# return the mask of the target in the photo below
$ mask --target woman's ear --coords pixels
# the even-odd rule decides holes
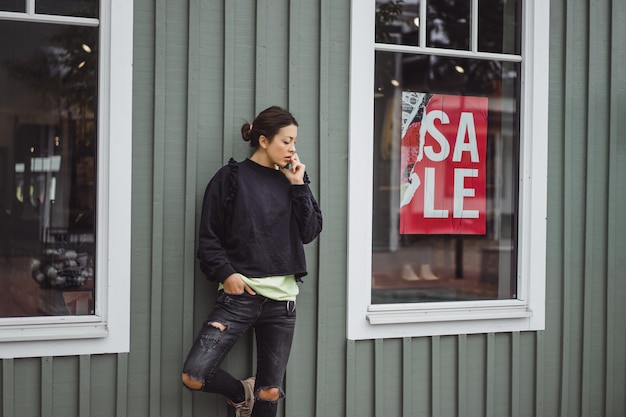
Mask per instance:
[[[266,149],[269,143],[269,142],[266,136],[262,135],[260,135],[259,140],[259,145],[264,149]]]

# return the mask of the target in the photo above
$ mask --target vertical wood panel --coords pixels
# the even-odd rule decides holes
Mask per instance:
[[[256,33],[255,57],[256,57],[254,74],[256,79],[254,91],[255,102],[254,115],[266,107],[268,94],[270,90],[266,82],[268,78],[267,57],[268,42],[267,35],[268,30],[273,30],[273,28],[267,28],[269,0],[256,0],[256,23],[255,27]]]
[[[288,85],[287,92],[288,96],[287,100],[288,104],[288,108],[294,110],[296,107],[300,90],[299,85],[300,78],[297,76],[300,68],[300,51],[302,46],[299,37],[299,33],[302,29],[302,25],[303,17],[301,13],[302,9],[302,2],[295,0],[289,0],[288,5],[289,14],[288,29],[288,65],[287,74]]]
[[[131,355],[133,359],[129,361],[129,375],[136,381],[143,382],[128,385],[128,397],[133,400],[128,402],[128,413],[134,417],[149,417],[150,386],[150,323],[151,309],[150,296],[151,292],[153,205],[153,162],[155,103],[155,59],[157,52],[155,45],[157,34],[155,15],[156,2],[134,1],[134,26],[135,30],[133,58],[133,188],[132,238],[131,311]]]
[[[128,389],[128,359],[129,353],[122,353],[117,355],[117,375],[115,403],[116,407],[115,413],[115,417],[127,417]]]
[[[166,17],[167,2],[163,0],[156,0],[155,5],[155,39],[154,46],[155,50],[154,77],[154,133],[152,183],[153,192],[152,199],[152,223],[150,301],[150,345],[149,350],[150,378],[148,382],[149,386],[149,417],[160,417],[161,354],[162,324],[161,313],[162,301],[163,265],[162,261],[163,245],[164,196],[165,152],[165,130],[166,114],[165,93],[167,40]]]
[[[185,306],[184,291],[185,249],[186,181],[188,119],[189,61],[189,2],[173,2],[167,1],[164,10],[164,20],[166,25],[164,74],[161,82],[165,99],[164,103],[163,170],[163,188],[161,236],[161,251],[156,254],[160,259],[161,276],[160,289],[155,294],[154,304],[159,306],[160,326],[159,381],[159,413],[164,416],[170,416],[180,412],[182,386],[179,375],[182,365],[179,360],[168,360],[164,358],[180,358],[183,354],[181,341],[183,337],[181,319]],[[193,217],[195,223],[195,206]]]
[[[357,417],[357,412],[356,408],[357,400],[357,392],[356,392],[358,376],[357,375],[356,350],[356,342],[352,340],[348,340],[346,344],[346,383],[345,390],[346,394],[345,413],[346,417]]]
[[[521,348],[520,333],[515,331],[512,335],[511,350],[510,354],[511,360],[511,386],[510,390],[511,400],[511,406],[510,413],[511,417],[519,417],[520,413],[520,405],[521,401],[520,394],[521,363],[520,352]]]
[[[319,87],[316,77],[307,77],[303,67],[315,72],[319,68],[318,33],[319,12],[317,2],[303,2],[291,0],[282,2],[264,2],[268,21],[264,35],[266,61],[266,74],[257,78],[257,105],[260,109],[268,104],[285,105],[299,122],[297,150],[307,167],[307,172],[311,180],[310,185],[324,212],[324,207],[317,191],[320,187],[320,178],[317,174],[318,142],[318,124],[316,119]],[[301,285],[298,300],[298,323],[290,361],[288,365],[286,382],[287,396],[284,402],[284,416],[300,415],[304,417],[322,415],[330,400],[329,396],[336,391],[340,381],[327,379],[327,369],[330,363],[337,360],[337,355],[328,352],[327,342],[331,326],[327,321],[328,308],[316,303],[322,298],[326,304],[333,294],[326,294],[321,282],[325,267],[318,264],[318,240],[305,246],[308,274]],[[265,91],[264,97],[259,93]]]
[[[44,417],[41,411],[44,399],[42,387],[49,381],[49,377],[42,372],[42,358],[26,358],[24,359],[15,359],[13,363],[13,384],[11,401],[13,401],[14,413],[15,417],[28,416],[35,416]]]
[[[317,242],[319,276],[318,280],[317,303],[319,336],[324,333],[324,344],[318,346],[318,368],[324,368],[317,383],[316,409],[319,417],[342,412],[341,408],[350,406],[347,399],[347,389],[351,388],[344,371],[346,356],[345,346],[346,288],[345,240],[346,224],[345,199],[347,183],[336,178],[346,178],[344,172],[345,163],[341,158],[346,154],[347,120],[344,116],[346,107],[340,100],[347,97],[347,87],[342,81],[346,74],[333,74],[333,68],[347,68],[345,60],[348,43],[349,2],[345,0],[317,0],[314,6],[302,1],[303,12],[302,23],[310,21],[308,16],[318,16],[319,22],[311,32],[315,35],[308,43],[307,53],[317,55],[318,65],[310,68],[299,66],[299,75],[313,82],[298,94],[298,108],[308,108],[308,102],[316,103],[310,110],[310,124],[317,127],[309,131],[309,141],[313,143],[310,149],[313,174],[318,173],[318,180],[313,186],[319,198],[319,203],[324,216],[324,229]],[[363,393],[369,391],[373,384],[363,388],[360,377],[354,383],[358,386],[354,415],[361,416],[372,404],[373,392],[363,399]],[[333,60],[337,53],[344,53],[339,60]],[[354,366],[361,367],[360,361]]]
[[[589,47],[587,96],[590,104],[587,110],[586,178],[585,251],[585,274],[583,307],[584,317],[581,399],[581,416],[603,415],[602,397],[605,390],[603,374],[604,370],[599,364],[604,363],[604,352],[601,345],[605,342],[604,326],[596,325],[606,320],[602,306],[605,292],[607,219],[607,187],[608,147],[606,142],[598,142],[597,137],[607,138],[609,119],[608,86],[609,56],[607,47],[609,38],[608,5],[605,1],[591,0],[589,4],[588,42]]]
[[[41,373],[41,384],[40,388],[41,396],[41,404],[40,413],[41,417],[52,417],[54,412],[54,404],[53,385],[54,381],[53,376],[53,357],[44,357],[40,359]]]
[[[89,373],[91,379],[87,385],[89,390],[88,393],[90,395],[89,404],[90,411],[86,414],[78,413],[78,417],[85,415],[92,417],[110,417],[115,415],[118,401],[124,401],[116,393],[115,387],[119,380],[118,371],[119,364],[117,355],[92,355],[84,359],[84,363],[79,364],[86,369],[82,372]],[[78,372],[81,372],[79,368]]]
[[[385,415],[401,416],[403,413],[403,397],[402,393],[403,387],[403,377],[404,373],[403,364],[403,340],[400,338],[389,339],[384,341],[384,351],[385,365],[384,369],[385,393]]]
[[[498,333],[494,335],[494,403],[494,415],[511,415],[513,378],[512,355],[513,348],[512,344],[513,338],[513,333]]]
[[[439,378],[440,402],[439,411],[441,416],[447,416],[456,415],[458,408],[458,392],[459,388],[458,381],[458,373],[459,369],[458,358],[458,336],[442,336],[440,339],[440,350],[439,355],[440,359],[439,372]]]
[[[626,76],[626,26],[624,22],[626,15],[626,2],[613,0],[610,4],[611,25],[610,54],[610,122],[608,143],[609,149],[609,173],[607,182],[609,191],[608,203],[607,266],[607,304],[606,308],[607,318],[606,353],[607,357],[606,374],[605,412],[607,417],[617,417],[623,414],[626,409],[626,400],[624,394],[626,387],[626,336],[624,320],[626,316],[626,289],[624,274],[626,270],[626,256],[624,256],[624,230],[626,230],[626,220],[624,215],[626,208],[626,140],[624,140],[626,129]]]
[[[383,339],[376,339],[374,342],[374,417],[384,417],[386,409],[385,408],[385,366],[384,343]]]
[[[226,138],[233,134],[233,129],[235,109],[234,104],[235,86],[235,33],[236,29],[235,20],[235,6],[236,2],[231,0],[224,0],[224,72],[223,76],[224,82],[223,110],[222,108],[223,120],[223,136]],[[222,163],[225,163],[232,155],[233,148],[226,142],[223,147]]]
[[[486,376],[487,368],[486,364],[487,356],[487,344],[485,335],[469,335],[467,338],[468,349],[467,347],[468,363],[468,380],[472,382],[468,386],[468,415],[485,416],[486,411],[486,401],[487,397],[486,392]]]
[[[79,376],[78,380],[79,390],[78,394],[79,410],[79,416],[89,416],[91,409],[91,355],[81,355],[79,358]]]
[[[242,118],[252,118],[261,110],[267,106],[263,107],[262,103],[256,103],[256,96],[257,81],[256,70],[257,64],[256,35],[257,25],[266,25],[270,22],[256,22],[255,2],[251,4],[248,0],[235,0],[236,7],[234,17],[234,67],[232,68],[234,76],[233,91],[233,107],[234,111],[232,124],[224,126],[225,130],[224,140],[232,147],[230,155],[234,156],[239,159],[249,155],[250,148],[249,143],[241,140],[240,128],[242,124]]]
[[[458,348],[457,346],[457,373],[458,377],[457,386],[458,386],[457,413],[458,417],[468,417],[468,375],[467,352],[467,335],[459,335],[457,339]]]
[[[51,362],[52,392],[52,402],[53,410],[49,412],[53,415],[61,415],[69,417],[78,417],[82,399],[79,398],[80,389],[79,385],[81,381],[80,356],[64,356],[62,357],[53,357]],[[86,402],[93,402],[93,398],[86,398]],[[93,413],[93,417],[100,417],[100,415]],[[102,407],[102,411],[107,411],[106,407]],[[86,383],[90,385],[91,381]],[[108,389],[106,393],[111,392]]]
[[[356,416],[375,416],[375,394],[375,341],[369,340],[367,341],[362,341],[356,344],[356,353],[355,357],[356,373],[355,387],[356,389],[355,404]]]
[[[432,417],[437,417],[441,416],[441,391],[442,387],[440,382],[441,378],[441,365],[440,348],[441,350],[440,336],[434,336],[430,338],[431,340],[431,413]]]
[[[347,243],[345,239],[347,235],[347,212],[346,207],[347,181],[336,181],[342,178],[347,179],[348,97],[348,76],[350,39],[349,35],[350,19],[350,2],[346,0],[319,0],[320,19],[325,23],[320,25],[319,31],[320,45],[320,64],[319,72],[308,72],[313,79],[319,77],[319,101],[316,112],[320,127],[320,146],[317,164],[320,173],[319,196],[325,212],[324,231],[319,241],[320,251],[325,256],[318,261],[325,269],[320,278],[326,287],[326,292],[329,296],[326,302],[329,327],[329,348],[333,359],[326,365],[328,381],[333,381],[341,387],[344,379],[342,362],[346,361],[342,351],[346,335],[347,265]],[[345,390],[332,390],[329,386],[327,397],[333,402],[325,404],[325,415],[331,415],[336,412],[332,404],[345,402]],[[368,398],[359,398],[367,404]]]
[[[200,41],[200,19],[201,15],[200,0],[190,0],[188,16],[189,24],[188,44],[187,97],[187,116],[185,168],[185,182],[183,240],[182,312],[181,316],[182,336],[182,345],[180,363],[182,365],[192,345],[194,338],[194,331],[193,320],[194,312],[193,303],[187,301],[194,300],[196,215],[198,156],[199,107],[200,73],[200,67],[199,52],[201,48]],[[190,390],[183,390],[181,401],[181,417],[191,417],[193,413],[192,406],[192,396]]]
[[[544,358],[537,366],[538,383],[545,383],[541,390],[536,390],[537,400],[536,407],[541,409],[539,416],[559,416],[561,392],[564,388],[561,382],[563,377],[561,369],[566,360],[563,346],[568,347],[570,336],[569,328],[570,320],[568,308],[565,304],[569,298],[570,286],[565,249],[566,228],[570,227],[570,215],[564,211],[567,203],[564,197],[565,187],[566,143],[564,139],[565,122],[565,92],[564,73],[566,67],[564,41],[566,34],[565,22],[566,12],[566,2],[558,0],[550,3],[551,12],[550,27],[550,53],[549,128],[548,193],[554,197],[548,199],[548,211],[546,257],[546,301],[546,329],[549,329],[545,337],[539,338],[546,342],[537,347],[537,356]],[[539,379],[541,375],[545,375],[547,379]]]
[[[256,4],[256,31],[255,48],[256,62],[254,74],[255,78],[254,90],[255,104],[255,114],[270,105],[276,104],[284,107],[288,105],[289,67],[289,45],[291,41],[289,37],[289,0],[258,0]]]
[[[534,407],[535,417],[544,417],[544,413],[545,375],[546,377],[545,368],[545,344],[544,331],[538,331],[536,339],[536,360],[535,365],[536,369],[535,390],[535,402]]]
[[[402,340],[403,345],[402,352],[402,362],[403,366],[402,379],[402,417],[413,417],[412,408],[412,396],[413,398],[412,390],[413,386],[412,369],[412,364],[413,360],[412,355],[412,338],[408,337],[404,337]]]
[[[413,415],[418,416],[430,416],[432,412],[431,410],[432,396],[432,363],[431,350],[432,340],[428,337],[416,338],[412,339],[412,352],[413,364],[411,364],[413,375],[412,386],[411,390],[413,395],[412,402]]]
[[[584,218],[584,201],[581,197],[585,191],[584,175],[585,159],[584,137],[580,134],[587,131],[586,118],[580,117],[587,112],[586,79],[586,67],[581,63],[587,52],[587,10],[584,1],[569,1],[566,6],[565,87],[564,107],[565,111],[564,142],[565,155],[564,190],[565,205],[564,220],[564,255],[563,334],[562,347],[560,417],[577,417],[580,412],[580,404],[576,404],[580,396],[580,371],[581,333],[580,324],[582,320],[580,307],[582,287],[582,272],[584,268],[582,252],[584,248],[584,235],[580,220]]]
[[[14,392],[15,383],[14,378],[14,359],[2,359],[2,390],[1,394],[2,404],[2,417],[15,417]]]
[[[317,282],[317,322],[318,336],[316,357],[317,363],[316,392],[315,405],[317,417],[326,415],[328,407],[326,399],[333,396],[332,382],[328,382],[328,363],[329,335],[333,336],[329,325],[332,321],[329,315],[333,297],[334,287],[327,278],[334,272],[330,264],[333,250],[329,244],[328,227],[330,189],[328,188],[329,176],[328,166],[324,165],[329,157],[330,139],[327,113],[329,106],[328,88],[322,88],[329,85],[330,35],[330,0],[318,0],[319,18],[319,52],[318,74],[320,89],[317,98],[318,104],[318,121],[320,154],[319,165],[319,203],[323,218],[323,230],[318,240],[320,245],[319,254],[319,276]],[[345,412],[347,417],[358,417],[358,412],[355,406],[357,399],[357,393],[356,386],[358,382],[356,372],[357,366],[356,362],[355,341],[348,341],[346,348],[347,367],[344,392],[346,393]],[[299,101],[306,98],[297,97]],[[298,71],[302,70],[295,64]],[[296,0],[292,3],[302,3]]]
[[[495,336],[492,332],[487,335],[486,364],[486,406],[485,417],[495,417],[495,400],[496,402],[495,393],[495,364],[496,360],[495,355]]]
[[[537,377],[535,364],[539,359],[536,352],[537,344],[536,340],[537,336],[537,332],[520,332],[519,344],[519,390],[518,417],[539,417],[535,414],[536,392],[536,385]],[[512,402],[511,406],[514,406]]]

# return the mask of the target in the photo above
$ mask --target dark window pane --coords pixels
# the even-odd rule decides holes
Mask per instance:
[[[57,15],[79,17],[99,18],[99,0],[36,0],[35,7],[36,13],[41,14]]]
[[[25,12],[25,8],[26,0],[0,0],[0,11],[17,12]]]
[[[96,223],[96,174],[98,46],[98,29],[78,26],[0,21],[0,102],[0,278],[0,317],[94,314],[94,286]]]
[[[381,52],[376,52],[376,66],[373,197],[372,303],[393,303],[498,299],[515,299],[517,295],[517,211],[519,148],[519,106],[520,64],[499,61],[466,59]],[[407,194],[406,178],[415,179],[409,174],[425,172],[425,163],[437,179],[444,175],[444,185],[456,184],[456,171],[450,177],[426,156],[419,157],[419,142],[432,153],[440,151],[430,130],[419,136],[427,111],[448,112],[449,122],[441,122],[437,127],[449,144],[449,158],[453,158],[457,144],[467,145],[466,135],[459,136],[461,124],[455,121],[442,100],[445,95],[445,100],[473,103],[480,101],[484,105],[482,130],[478,132],[484,140],[482,183],[464,184],[468,189],[484,187],[483,210],[480,219],[484,224],[484,231],[420,232],[403,229],[406,219],[413,220],[420,215],[415,197],[425,199],[427,187],[438,183],[423,176],[415,182],[414,195]],[[439,201],[449,204],[457,195],[444,192],[432,207],[439,208]],[[408,134],[405,125],[414,129],[416,147],[406,140]],[[457,221],[451,210],[446,214],[452,226]],[[472,112],[471,106],[465,106],[466,112]],[[407,213],[405,206],[416,210]],[[466,203],[472,196],[466,194]],[[425,212],[426,202],[421,207]]]
[[[521,0],[480,0],[479,5],[478,44],[478,50],[482,52],[487,52],[513,54],[520,54],[521,46],[520,36]]]
[[[419,1],[385,0],[376,2],[376,43],[398,44],[414,46],[419,45]]]
[[[430,47],[452,49],[469,50],[470,42],[470,8],[471,4],[470,0],[429,0],[427,3],[427,46]]]

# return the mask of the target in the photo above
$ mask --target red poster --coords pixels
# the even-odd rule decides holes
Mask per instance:
[[[402,92],[402,115],[400,234],[484,234],[486,230],[486,149],[488,100],[484,97],[458,96]]]

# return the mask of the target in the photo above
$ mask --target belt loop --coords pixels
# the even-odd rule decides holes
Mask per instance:
[[[295,312],[296,306],[296,301],[294,300],[289,300],[287,301],[286,302],[286,309],[288,314],[290,315]]]

